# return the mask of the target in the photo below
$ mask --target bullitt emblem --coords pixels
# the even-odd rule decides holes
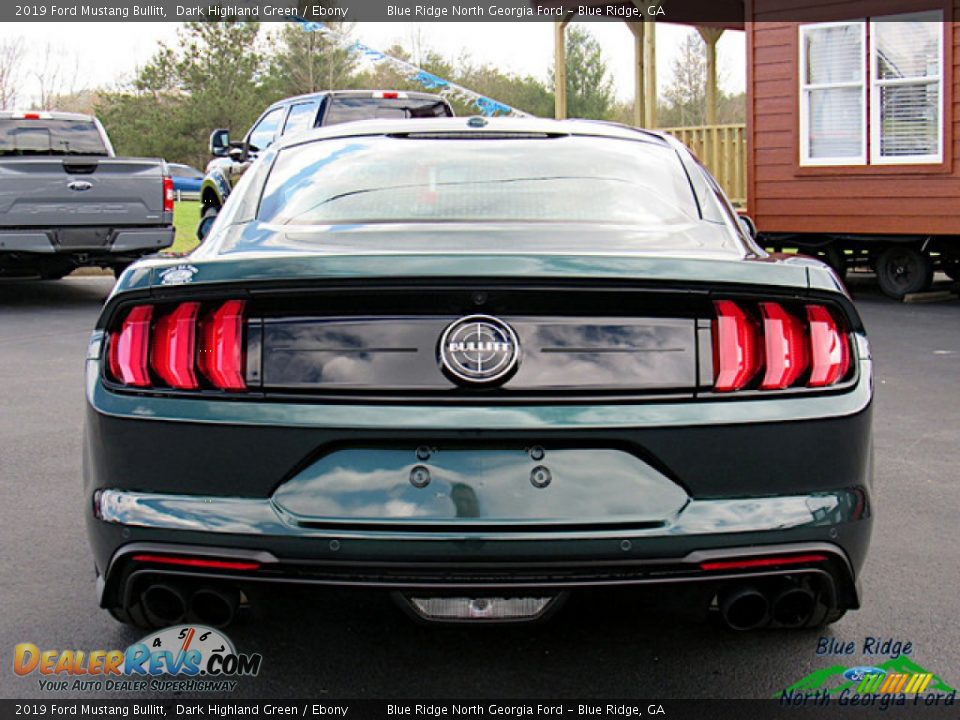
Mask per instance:
[[[502,380],[515,370],[519,360],[520,349],[517,337],[512,328],[499,319],[484,315],[472,315],[458,320],[447,327],[440,340],[440,361],[444,370],[457,381],[464,384],[486,384]]]

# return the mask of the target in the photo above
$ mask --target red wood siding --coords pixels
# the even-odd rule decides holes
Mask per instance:
[[[758,11],[747,25],[748,210],[762,232],[775,232],[960,235],[960,24],[952,19],[960,17],[960,0],[945,0],[944,81],[944,161],[941,165],[865,166],[835,168],[799,167],[799,131],[798,22],[765,21]],[[834,5],[840,20],[844,4],[851,8],[846,17],[862,17],[862,4],[837,1]]]

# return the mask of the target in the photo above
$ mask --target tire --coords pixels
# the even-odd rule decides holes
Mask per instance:
[[[894,299],[902,300],[905,295],[923,291],[930,287],[933,277],[933,263],[930,257],[913,247],[904,245],[895,245],[883,251],[877,260],[876,267],[877,278],[881,289],[886,295]]]
[[[211,227],[219,212],[219,207],[210,205],[204,208],[197,229],[197,238],[202,243],[209,233]]]
[[[845,254],[841,248],[833,244],[827,244],[818,254],[819,258],[832,268],[841,280],[845,282],[848,268]]]
[[[46,280],[57,280],[61,279],[72,272],[76,267],[72,262],[49,262],[39,267],[38,272],[41,279]]]
[[[954,256],[943,254],[941,257],[941,269],[951,280],[960,282],[960,256]]]

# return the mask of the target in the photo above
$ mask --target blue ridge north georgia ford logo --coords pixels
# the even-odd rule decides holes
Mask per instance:
[[[503,321],[487,315],[472,315],[457,320],[446,328],[440,340],[440,358],[443,368],[457,381],[467,384],[483,384],[505,379],[517,366],[520,354],[519,342],[513,329]]]

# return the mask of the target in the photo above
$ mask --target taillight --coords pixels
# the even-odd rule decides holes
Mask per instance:
[[[216,387],[227,390],[244,390],[246,387],[243,374],[243,360],[242,335],[244,302],[237,300],[227,302],[206,317],[201,326],[201,344],[199,358],[200,370]]]
[[[177,306],[175,310],[158,320],[153,335],[153,344],[151,352],[151,366],[165,383],[177,389],[196,389],[198,385],[195,369],[196,321],[200,305],[196,302],[188,302]]]
[[[759,349],[756,339],[756,326],[753,320],[749,317],[733,301],[721,300],[715,303],[717,318],[714,322],[714,352],[715,390],[725,392],[739,389],[746,385],[755,375],[760,366]]]
[[[116,382],[133,387],[167,387],[180,390],[200,390],[202,378],[215,388],[234,391],[245,390],[243,333],[245,302],[231,299],[214,308],[200,321],[200,302],[183,302],[166,312],[150,305],[136,306],[128,312],[118,332],[111,332],[107,361],[108,376]]]
[[[833,385],[849,371],[850,357],[849,343],[840,331],[830,312],[825,307],[818,305],[809,305],[806,307],[812,350],[812,367],[808,385],[812,387],[819,387]]]
[[[153,310],[152,306],[139,306],[133,308],[126,317],[119,332],[114,335],[114,340],[111,344],[109,365],[115,373],[115,377],[124,384],[139,387],[146,387],[151,384],[148,369],[148,353],[150,337],[150,327]]]
[[[714,302],[716,314],[713,327],[714,391],[727,392],[743,389],[763,370],[758,389],[776,390],[803,385],[807,387],[825,387],[835,384],[846,376],[850,367],[850,341],[828,309],[821,305],[805,305],[802,316],[787,309],[777,302],[758,302],[754,314],[729,299]],[[762,322],[758,324],[753,318],[758,315]]]
[[[801,321],[786,311],[778,303],[764,302],[759,304],[763,322],[763,330],[765,349],[766,370],[761,385],[761,389],[782,389],[793,385],[807,368],[808,358],[806,331]]]
[[[163,212],[167,212],[172,213],[174,210],[174,190],[173,179],[169,176],[163,176]]]

